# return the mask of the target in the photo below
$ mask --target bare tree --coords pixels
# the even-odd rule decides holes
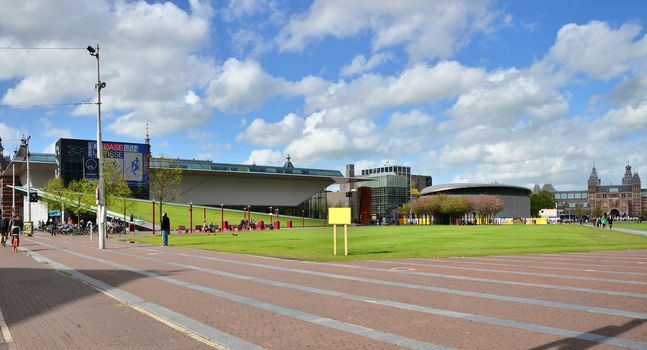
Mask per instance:
[[[177,161],[169,159],[164,159],[163,157],[158,160],[160,166],[150,173],[149,186],[151,194],[156,198],[159,204],[159,217],[162,218],[163,208],[163,204],[176,199],[180,192],[179,185],[182,178],[182,171]]]

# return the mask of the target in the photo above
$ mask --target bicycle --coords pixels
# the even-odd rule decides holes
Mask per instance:
[[[14,234],[16,233],[12,234],[12,243],[13,251],[16,252],[19,245],[19,239],[18,234]]]

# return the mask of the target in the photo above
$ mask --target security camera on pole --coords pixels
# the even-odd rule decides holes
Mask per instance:
[[[97,129],[97,156],[99,165],[98,168],[99,172],[98,176],[97,193],[97,221],[99,240],[99,249],[105,249],[105,223],[106,213],[104,199],[103,167],[103,154],[101,126],[101,90],[106,87],[106,83],[100,80],[99,46],[97,43],[96,48],[88,45],[87,49],[90,55],[96,57],[97,63],[97,83],[95,86],[97,93],[97,101],[96,103],[98,108]]]

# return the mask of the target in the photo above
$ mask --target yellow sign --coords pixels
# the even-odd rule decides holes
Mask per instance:
[[[333,225],[338,224],[351,224],[351,208],[329,208],[329,218],[328,223]]]
[[[32,236],[33,232],[33,229],[32,222],[28,221],[25,221],[23,224],[23,233],[29,236]]]

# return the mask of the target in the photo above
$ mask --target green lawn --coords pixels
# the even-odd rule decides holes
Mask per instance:
[[[312,228],[257,232],[244,232],[236,236],[226,233],[220,233],[216,235],[170,235],[169,245],[199,249],[278,257],[303,260],[324,261],[337,261],[375,259],[397,259],[415,257],[477,256],[511,254],[572,252],[584,251],[631,249],[647,249],[647,237],[627,234],[577,225],[511,225],[451,226],[438,225],[434,226],[377,226],[349,227],[349,256],[343,256],[343,229],[338,229],[338,254],[335,258],[332,253],[332,228]],[[138,242],[154,244],[161,244],[161,237],[142,236],[133,239]]]
[[[176,228],[181,225],[189,227],[190,214],[188,205],[184,206],[178,205],[164,204],[163,209],[168,215],[170,219],[172,228]],[[151,202],[145,201],[133,201],[135,205],[133,210],[127,212],[127,220],[131,213],[136,217],[144,220],[148,222],[152,222],[152,206]],[[206,220],[207,224],[212,223],[219,226],[221,225],[221,212],[220,208],[206,208]],[[224,219],[231,224],[239,224],[244,215],[241,206],[241,210],[224,210]],[[203,224],[205,213],[203,207],[194,206],[192,211],[193,221],[193,226]],[[301,217],[290,217],[283,215],[278,215],[281,222],[281,227],[287,227],[287,220],[292,220],[294,227],[301,227],[302,223]],[[269,214],[252,212],[250,216],[258,221],[263,220],[266,224],[269,220]],[[324,226],[325,221],[305,218],[305,226]],[[157,224],[160,223],[158,203],[156,204],[155,219]],[[116,208],[109,208],[113,211],[117,211]]]
[[[636,223],[634,222],[630,222],[614,221],[613,223],[613,227],[637,230],[643,231],[647,231],[647,222]]]

